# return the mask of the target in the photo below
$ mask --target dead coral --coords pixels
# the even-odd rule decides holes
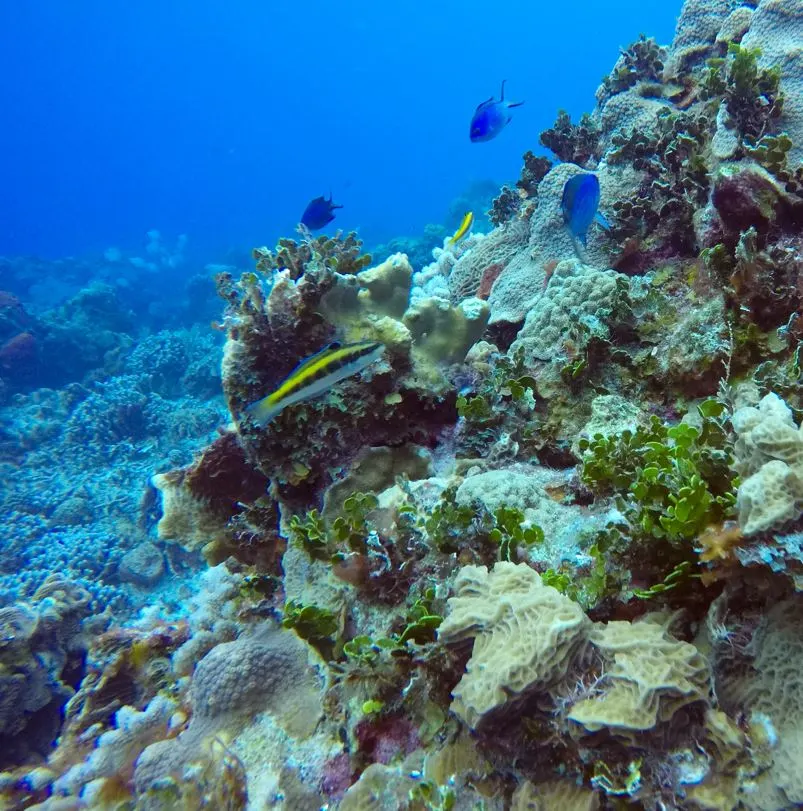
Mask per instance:
[[[362,242],[353,230],[344,236],[340,230],[332,237],[322,235],[313,237],[307,233],[302,233],[302,240],[298,242],[289,238],[281,238],[273,251],[265,247],[253,249],[253,257],[257,263],[257,271],[271,275],[274,271],[288,269],[292,278],[297,279],[311,266],[328,268],[343,274],[357,273],[371,264],[372,258],[369,254],[362,254]]]

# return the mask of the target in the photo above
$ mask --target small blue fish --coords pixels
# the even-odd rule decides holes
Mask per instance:
[[[333,204],[331,192],[328,200],[322,196],[313,199],[308,205],[302,215],[301,222],[305,227],[312,231],[321,229],[333,220],[335,216],[333,212],[336,209],[343,208],[342,205]]]
[[[600,185],[597,176],[591,173],[582,173],[574,176],[568,180],[564,186],[561,205],[564,220],[572,236],[585,247],[587,232],[591,224],[595,219],[605,230],[610,230],[610,225],[604,216],[597,211],[600,199]]]
[[[504,100],[504,93],[505,81],[503,81],[499,101],[492,97],[478,105],[473,115],[470,126],[470,142],[479,142],[491,140],[497,136],[511,120],[508,109],[520,106],[525,102],[509,102]]]

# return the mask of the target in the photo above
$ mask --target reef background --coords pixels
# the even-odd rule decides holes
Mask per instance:
[[[0,793],[11,808],[61,809],[551,809],[792,809],[803,804],[799,767],[803,737],[803,365],[803,6],[799,0],[687,1],[670,46],[641,35],[621,52],[587,115],[558,114],[524,153],[518,179],[501,188],[487,211],[488,227],[454,247],[433,230],[414,240],[388,243],[371,256],[355,232],[290,238],[252,249],[251,266],[216,265],[179,285],[186,244],[151,232],[143,255],[108,249],[102,262],[60,261],[69,294],[53,302],[30,260],[3,260],[9,290],[0,298],[4,544],[0,639]],[[280,383],[301,359],[333,340],[380,340],[385,355],[359,375],[259,427],[245,407]],[[582,246],[568,234],[559,202],[567,180],[589,170],[598,176],[610,229],[592,228]],[[149,278],[165,279],[178,306],[155,305],[140,293]],[[214,319],[211,331],[196,324],[200,312]],[[214,275],[218,302],[208,297],[208,276]]]

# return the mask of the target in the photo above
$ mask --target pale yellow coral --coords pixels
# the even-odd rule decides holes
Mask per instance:
[[[710,689],[710,673],[707,661],[693,645],[673,638],[662,625],[648,621],[636,623],[614,621],[594,629],[590,639],[603,656],[604,667],[598,695],[582,700],[573,706],[568,718],[591,732],[606,728],[618,733],[652,729],[657,723],[669,720],[679,709],[693,702],[707,701]]]
[[[485,567],[467,566],[461,570],[455,582],[455,596],[448,600],[448,613],[438,632],[440,641],[448,643],[474,638],[473,652],[465,673],[453,692],[452,711],[474,729],[493,711],[526,694],[546,690],[564,677],[578,649],[584,645],[591,624],[579,605],[549,586],[544,586],[539,575],[527,565],[499,562],[490,573]]]

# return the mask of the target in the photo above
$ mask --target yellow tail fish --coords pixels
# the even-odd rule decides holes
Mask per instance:
[[[259,425],[267,424],[286,407],[315,397],[327,391],[337,383],[358,373],[380,358],[385,348],[382,343],[365,341],[344,345],[333,343],[301,363],[281,384],[276,390],[265,397],[247,406],[245,410]]]
[[[469,233],[474,221],[474,216],[473,212],[469,211],[464,216],[457,230],[449,239],[449,244],[454,245],[462,239]]]

